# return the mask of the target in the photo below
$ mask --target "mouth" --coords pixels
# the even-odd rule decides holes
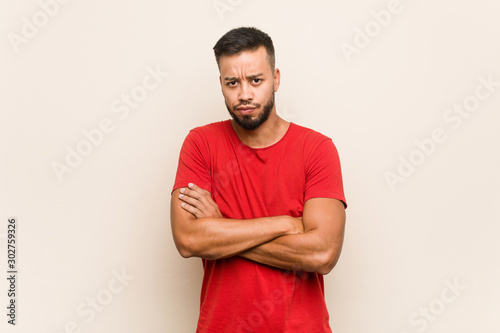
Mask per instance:
[[[256,109],[254,108],[240,108],[236,109],[243,115],[246,115],[251,113]]]
[[[256,108],[256,106],[246,105],[244,106],[240,106],[236,108],[242,115],[247,115],[253,112]]]

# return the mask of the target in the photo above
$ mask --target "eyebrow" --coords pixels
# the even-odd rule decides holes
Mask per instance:
[[[264,73],[258,73],[256,74],[252,74],[247,76],[246,78],[250,80],[258,78],[264,75],[262,74]],[[224,80],[227,81],[231,82],[233,81],[237,81],[240,79],[237,77],[225,77]]]

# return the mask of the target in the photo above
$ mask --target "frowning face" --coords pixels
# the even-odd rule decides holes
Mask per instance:
[[[267,120],[270,114],[275,111],[274,96],[279,87],[280,79],[280,74],[278,69],[273,70],[268,60],[266,49],[262,46],[255,50],[251,51],[244,51],[239,54],[221,57],[219,66],[220,72],[220,80],[225,103],[229,112],[237,124],[247,130],[254,130]]]

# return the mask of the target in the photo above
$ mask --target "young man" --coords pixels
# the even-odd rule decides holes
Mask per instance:
[[[201,295],[201,305],[197,332],[321,333],[330,331],[329,316],[324,299],[323,275],[331,271],[339,258],[344,238],[345,204],[339,157],[331,139],[315,131],[286,121],[277,115],[274,95],[280,84],[280,70],[276,69],[273,43],[268,35],[255,28],[240,28],[229,31],[218,41],[214,48],[225,103],[232,119],[198,127],[190,131],[181,149],[178,168],[171,201],[171,219],[173,236],[177,249],[183,257],[202,257],[204,273]]]

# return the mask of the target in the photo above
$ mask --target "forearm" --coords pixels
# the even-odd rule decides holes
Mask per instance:
[[[177,189],[173,192],[171,204],[171,217],[174,240],[180,253],[184,257],[194,256],[209,259],[218,259],[239,255],[244,258],[268,265],[288,270],[301,270],[327,274],[335,265],[339,258],[344,238],[345,208],[342,201],[331,198],[311,198],[304,203],[303,217],[295,218],[288,215],[244,220],[224,219],[210,193],[191,183],[187,188]]]
[[[172,232],[177,249],[183,257],[197,257],[214,260],[233,256],[281,236],[295,234],[303,231],[302,221],[285,215],[281,216],[265,217],[250,219],[228,219],[223,217],[208,191],[204,190],[193,184],[189,184],[188,188],[177,189],[173,192],[171,202],[171,212]]]
[[[283,236],[243,252],[238,256],[263,264],[287,270],[315,272],[322,274],[326,274],[331,271],[339,259],[342,246],[342,242],[341,238],[336,239],[331,239],[331,242],[327,242],[319,235],[317,230],[314,230],[300,234]]]
[[[220,218],[205,218],[189,220],[182,225],[182,230],[178,230],[178,247],[179,251],[183,257],[198,257],[212,260],[230,257],[238,254],[284,235],[290,235],[297,232],[287,216],[277,216],[243,220]]]

